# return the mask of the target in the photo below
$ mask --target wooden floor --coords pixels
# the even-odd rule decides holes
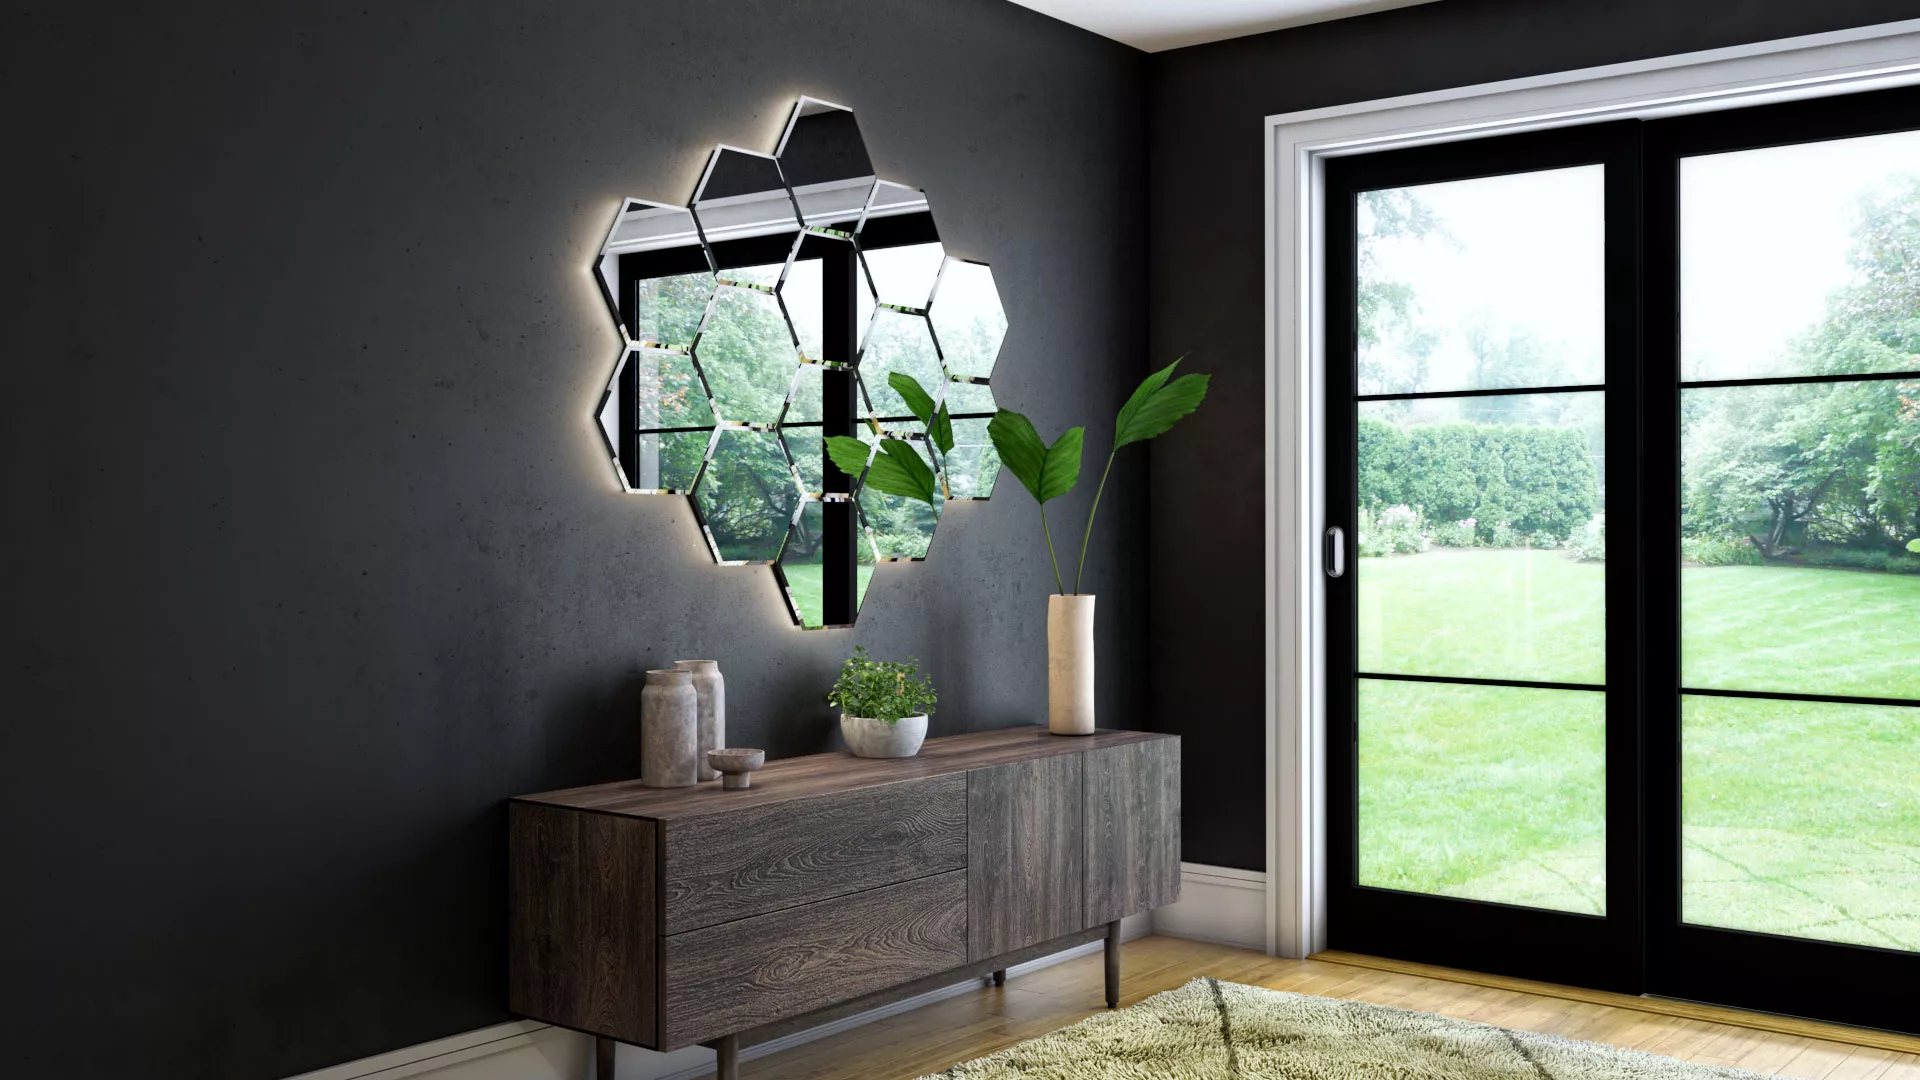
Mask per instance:
[[[1200,976],[1324,996],[1353,999],[1642,1050],[1693,1061],[1811,1080],[1920,1080],[1920,1056],[1532,993],[1315,960],[1278,959],[1243,950],[1156,936],[1126,944],[1123,955],[1122,1007]],[[1097,953],[1012,979],[1002,989],[989,987],[741,1065],[742,1077],[787,1080],[907,1080],[989,1053],[1102,1012],[1102,959]]]

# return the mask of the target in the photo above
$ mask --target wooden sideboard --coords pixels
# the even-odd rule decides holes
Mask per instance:
[[[768,762],[746,790],[723,791],[718,781],[677,789],[647,789],[632,781],[525,796],[510,803],[510,1008],[513,1013],[599,1036],[600,1076],[610,1078],[614,1040],[663,1051],[699,1043],[717,1049],[722,1080],[732,1080],[739,1047],[973,976],[1004,978],[1005,967],[1082,943],[1106,939],[1108,1007],[1117,1004],[1119,919],[1177,900],[1179,889],[1179,739],[1152,733],[1109,731],[1071,738],[1025,727],[928,740],[918,757],[884,761],[829,754]]]

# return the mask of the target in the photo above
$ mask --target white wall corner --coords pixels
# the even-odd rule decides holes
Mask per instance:
[[[1202,941],[1265,952],[1268,940],[1268,877],[1267,873],[1182,862],[1181,900],[1151,912],[1153,933]]]

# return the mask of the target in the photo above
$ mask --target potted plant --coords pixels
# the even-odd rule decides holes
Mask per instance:
[[[1042,529],[1058,591],[1049,598],[1048,618],[1049,680],[1049,730],[1058,735],[1091,735],[1095,727],[1094,674],[1094,595],[1080,592],[1094,519],[1115,457],[1121,448],[1157,437],[1198,407],[1207,393],[1209,375],[1192,374],[1172,379],[1179,360],[1146,378],[1118,413],[1109,456],[1087,518],[1073,592],[1065,590],[1046,517],[1045,503],[1071,491],[1080,473],[1084,428],[1069,428],[1049,447],[1024,415],[1001,408],[989,424],[989,435],[1004,464],[1039,503]]]
[[[841,731],[853,755],[868,758],[904,758],[916,755],[925,737],[929,717],[938,698],[929,678],[919,674],[916,659],[910,656],[906,662],[869,659],[864,647],[858,647],[845,662],[826,702],[842,709]]]

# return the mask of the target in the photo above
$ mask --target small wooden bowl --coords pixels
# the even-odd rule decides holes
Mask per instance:
[[[727,748],[709,751],[708,760],[710,767],[722,773],[722,785],[725,790],[748,789],[751,785],[751,775],[765,763],[765,751],[759,749],[737,748]]]

